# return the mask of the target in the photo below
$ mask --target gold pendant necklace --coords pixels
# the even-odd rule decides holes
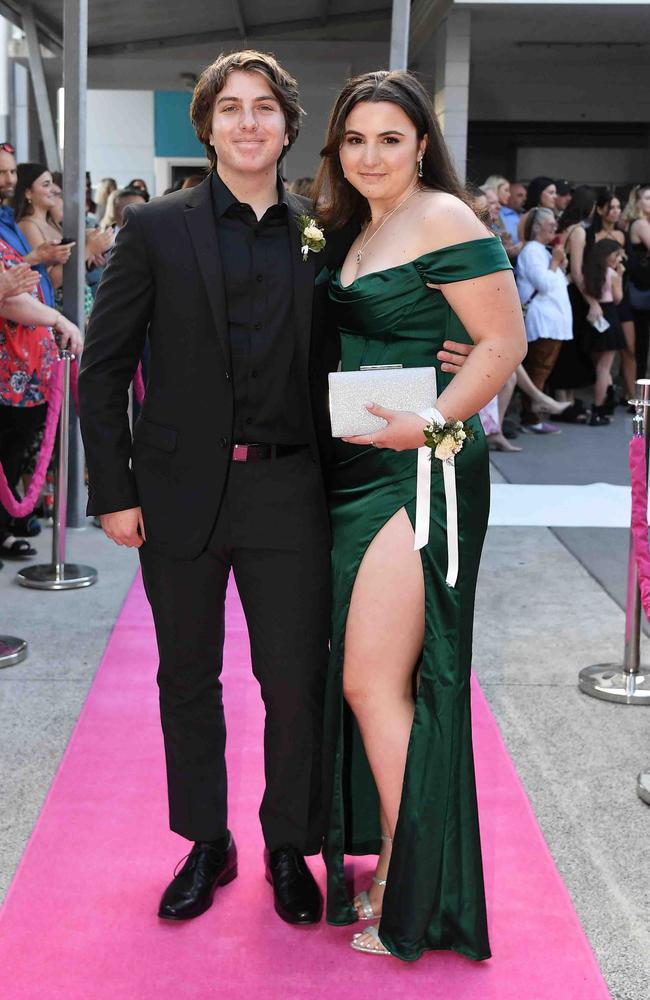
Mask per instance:
[[[377,234],[388,219],[419,190],[419,185],[416,185],[398,204],[383,217],[379,225],[373,234],[362,242],[356,253],[356,262],[361,263],[363,252],[367,246]]]

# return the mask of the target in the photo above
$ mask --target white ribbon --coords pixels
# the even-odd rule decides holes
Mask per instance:
[[[459,550],[458,521],[455,460],[453,456],[449,459],[442,462],[444,491],[445,495],[448,561],[446,583],[453,588],[456,584],[459,570]],[[427,445],[418,448],[417,465],[416,508],[414,551],[425,547],[429,539],[431,479],[432,472],[431,465],[433,458],[432,450]],[[437,409],[430,408],[417,414],[430,423],[444,425],[445,419]]]

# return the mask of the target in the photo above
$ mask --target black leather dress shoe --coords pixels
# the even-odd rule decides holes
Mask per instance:
[[[271,851],[265,851],[266,879],[273,885],[275,910],[282,919],[291,924],[313,924],[321,919],[323,905],[321,893],[305,861],[304,856],[293,847],[287,846]]]
[[[194,918],[210,908],[216,888],[228,884],[237,876],[237,851],[232,835],[228,833],[228,839],[221,844],[210,842],[199,842],[195,843],[185,863],[168,887],[162,897],[158,913],[159,918],[173,920],[181,920]]]

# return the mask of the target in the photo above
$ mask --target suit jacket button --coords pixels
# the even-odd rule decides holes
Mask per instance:
[[[221,437],[219,442],[221,447],[225,449],[228,445],[228,441],[226,437]]]
[[[230,372],[226,371],[225,373],[225,377],[227,381],[230,381],[231,377]]]

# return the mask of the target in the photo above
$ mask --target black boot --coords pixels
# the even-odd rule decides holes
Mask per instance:
[[[290,924],[311,924],[319,921],[322,913],[322,895],[306,863],[303,855],[294,847],[288,846],[271,851],[265,851],[266,879],[273,885],[275,909],[281,918]]]
[[[608,416],[613,415],[618,401],[614,385],[608,385],[606,392],[606,396],[603,404],[601,408],[603,415]]]
[[[603,406],[592,405],[589,426],[604,426],[610,424],[610,418],[605,415]]]
[[[175,920],[190,919],[201,914],[211,907],[216,888],[227,884],[237,876],[237,853],[234,841],[230,833],[224,839],[214,842],[196,842],[193,847],[183,867],[167,888],[161,900],[158,916],[164,919]]]

